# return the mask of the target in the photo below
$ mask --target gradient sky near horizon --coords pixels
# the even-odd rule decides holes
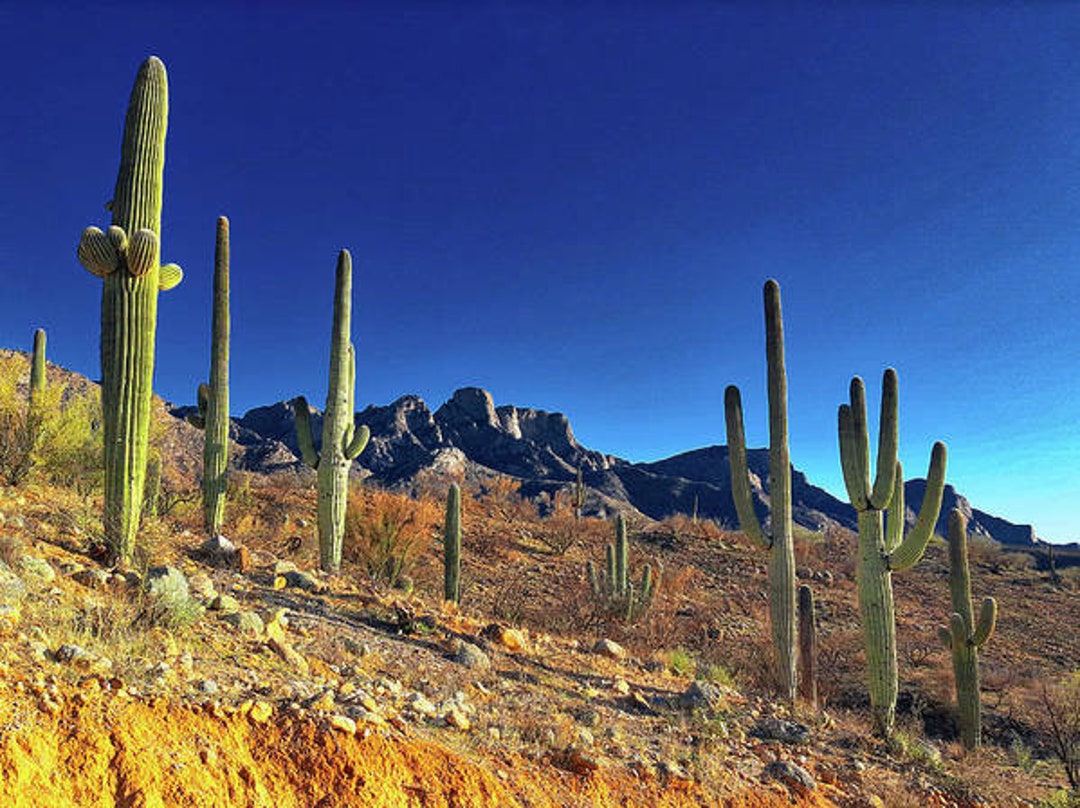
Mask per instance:
[[[908,476],[924,476],[933,440],[949,443],[949,481],[977,507],[1035,528],[1047,540],[1080,540],[1080,6],[1061,3],[526,3],[504,2],[344,3],[18,3],[0,0],[0,346],[27,349],[35,326],[49,330],[50,360],[97,378],[100,282],[77,264],[74,247],[84,226],[107,226],[125,105],[139,63],[151,53],[163,58],[171,78],[162,257],[185,268],[184,283],[160,298],[156,390],[171,402],[190,403],[208,365],[210,285],[216,215],[232,222],[233,414],[302,393],[319,406],[325,397],[335,256],[342,246],[353,251],[358,408],[416,392],[435,408],[460,386],[483,386],[497,402],[566,412],[584,445],[630,459],[651,460],[724,440],[723,389],[730,382],[741,386],[751,446],[767,443],[762,285],[771,276],[781,283],[786,327],[793,463],[841,498],[835,414],[855,373],[866,378],[874,423],[883,368],[899,371],[901,455]]]

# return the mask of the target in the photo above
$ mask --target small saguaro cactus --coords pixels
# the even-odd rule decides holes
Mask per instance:
[[[859,544],[856,577],[867,664],[868,685],[872,715],[876,731],[886,737],[892,734],[898,688],[895,618],[891,573],[911,568],[922,557],[940,512],[945,477],[946,446],[938,441],[933,447],[925,492],[915,526],[904,538],[905,515],[903,471],[898,458],[898,386],[896,371],[890,368],[884,372],[876,476],[870,484],[870,451],[864,385],[860,377],[853,378],[850,387],[850,403],[841,405],[838,414],[840,453],[844,479],[851,503],[857,512]],[[886,508],[888,512],[887,529],[884,518]]]
[[[576,475],[572,490],[572,502],[575,520],[580,520],[585,503],[586,497],[586,490],[583,479],[583,473],[580,467],[576,471]]]
[[[946,649],[951,651],[959,712],[961,740],[966,749],[974,749],[981,744],[981,715],[978,664],[978,651],[994,632],[997,614],[997,605],[994,598],[988,596],[983,600],[978,622],[974,622],[967,550],[967,520],[958,509],[953,509],[949,516],[949,545],[951,613],[949,627],[939,627],[939,635]]]
[[[814,709],[817,709],[818,702],[817,691],[817,632],[813,590],[806,584],[798,586],[799,651],[799,666],[800,670],[799,687],[800,697]]]
[[[615,519],[616,538],[615,543],[606,547],[606,561],[605,572],[602,579],[591,559],[587,564],[586,569],[590,585],[595,596],[606,600],[613,606],[624,611],[628,620],[645,610],[656,592],[656,582],[651,564],[644,564],[639,585],[636,589],[630,579],[629,566],[629,542],[625,517],[620,512]]]
[[[203,474],[202,489],[204,528],[211,538],[220,534],[224,516],[227,481],[229,422],[229,385],[228,381],[230,321],[229,302],[229,220],[222,216],[217,219],[213,295],[210,375],[208,384],[200,384],[197,391],[198,413],[188,417],[189,422],[204,431]]]
[[[341,562],[348,491],[348,473],[352,462],[365,448],[370,434],[367,425],[355,428],[355,354],[351,339],[351,296],[352,264],[350,252],[342,250],[337,258],[328,393],[324,415],[320,450],[315,448],[310,421],[310,409],[305,398],[300,396],[293,400],[298,440],[304,462],[317,470],[318,507],[317,515],[321,570],[337,573]]]
[[[456,604],[460,602],[461,541],[462,537],[461,524],[461,497],[460,488],[457,483],[452,483],[448,490],[444,530],[444,599]]]
[[[46,387],[47,380],[46,375],[46,332],[39,328],[34,331],[33,349],[31,360],[31,369],[29,393],[29,401],[31,413],[39,406]]]
[[[791,479],[787,411],[787,383],[784,358],[783,325],[779,284],[770,279],[764,286],[770,446],[769,451],[769,487],[770,515],[768,531],[761,525],[755,512],[749,479],[740,391],[735,385],[727,387],[725,394],[725,411],[732,494],[742,530],[757,544],[770,552],[769,575],[770,620],[780,686],[788,701],[794,703],[797,685],[795,565],[793,543]]]
[[[112,223],[106,232],[91,226],[82,233],[77,256],[86,269],[103,280],[101,347],[102,402],[105,464],[104,534],[111,556],[120,563],[130,563],[141,516],[150,427],[158,292],[175,287],[183,276],[176,264],[160,265],[161,216],[164,156],[168,104],[167,79],[164,64],[152,56],[141,65],[130,98],[124,128],[120,167],[113,200],[107,207],[112,210]]]

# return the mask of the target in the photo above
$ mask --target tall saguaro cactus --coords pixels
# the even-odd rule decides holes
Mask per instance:
[[[200,384],[197,393],[199,414],[188,417],[189,422],[205,431],[203,459],[203,477],[202,488],[204,527],[210,537],[219,535],[224,518],[227,477],[229,422],[229,385],[228,381],[230,324],[229,299],[229,220],[222,216],[217,219],[213,296],[210,376],[208,384]]]
[[[461,498],[460,489],[457,483],[452,483],[448,489],[444,530],[444,599],[457,604],[460,600],[461,538]]]
[[[922,557],[940,512],[945,477],[946,446],[938,441],[933,447],[925,492],[915,526],[904,538],[905,514],[902,467],[898,459],[898,385],[896,371],[890,368],[884,372],[876,475],[870,484],[870,453],[864,384],[860,377],[853,378],[850,387],[850,403],[840,406],[838,416],[840,453],[844,479],[851,503],[857,512],[859,543],[856,577],[866,656],[870,703],[875,729],[883,736],[890,735],[893,727],[898,686],[894,607],[891,573],[911,568]],[[884,518],[886,508],[888,512],[887,529]]]
[[[317,514],[321,570],[334,573],[340,568],[348,490],[348,474],[352,461],[364,450],[369,438],[368,426],[355,427],[355,354],[351,339],[351,298],[352,264],[350,252],[343,250],[339,253],[336,272],[328,393],[323,419],[321,447],[316,451],[310,421],[310,409],[303,395],[293,400],[298,439],[304,462],[317,470],[318,508]]]
[[[737,386],[728,386],[725,392],[725,410],[732,493],[741,528],[754,542],[770,552],[769,575],[770,620],[780,685],[788,701],[794,702],[798,685],[796,641],[796,591],[793,543],[791,477],[788,441],[787,394],[780,287],[775,280],[768,280],[764,288],[770,445],[769,452],[769,486],[770,516],[768,532],[760,523],[754,509],[749,477],[740,393]]]
[[[154,56],[141,64],[130,98],[124,128],[120,168],[111,207],[112,222],[106,233],[93,226],[83,232],[78,249],[79,260],[91,273],[103,279],[101,349],[105,468],[104,533],[111,555],[122,564],[131,561],[142,507],[149,437],[158,293],[178,285],[183,274],[176,264],[160,265],[161,211],[168,96],[165,66]]]
[[[974,749],[981,744],[981,712],[978,665],[978,651],[992,635],[996,623],[997,605],[993,596],[983,599],[978,622],[974,621],[967,551],[967,520],[958,509],[953,509],[949,516],[949,543],[951,614],[949,628],[939,627],[939,635],[947,650],[951,651],[959,712],[961,740],[966,749]]]
[[[38,408],[46,387],[46,332],[39,328],[34,331],[33,349],[31,359],[31,369],[29,393],[30,409],[32,413]]]

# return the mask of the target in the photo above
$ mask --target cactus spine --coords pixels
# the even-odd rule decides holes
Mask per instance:
[[[224,516],[227,479],[229,420],[229,388],[228,383],[230,320],[229,305],[229,220],[222,215],[217,221],[214,271],[210,377],[208,384],[200,384],[197,392],[198,414],[188,417],[189,422],[205,431],[203,461],[202,499],[205,531],[212,537],[220,534]]]
[[[949,628],[939,627],[939,634],[946,649],[951,651],[959,712],[961,740],[966,749],[974,749],[981,744],[981,715],[978,667],[978,651],[994,632],[998,607],[994,598],[988,597],[983,600],[978,622],[974,623],[967,550],[967,522],[960,510],[954,509],[949,514],[949,543],[951,614]]]
[[[615,544],[606,546],[605,561],[605,572],[602,579],[591,559],[587,562],[586,570],[591,589],[596,597],[606,600],[612,606],[621,611],[625,609],[625,615],[628,620],[639,614],[648,606],[656,592],[656,581],[650,564],[644,564],[639,585],[636,589],[630,579],[627,524],[624,515],[619,513],[615,523]]]
[[[111,556],[122,564],[131,560],[140,519],[148,451],[158,292],[174,287],[183,277],[178,265],[160,266],[161,207],[168,100],[166,71],[161,61],[152,56],[141,65],[130,98],[124,128],[120,168],[111,207],[113,220],[107,232],[91,226],[83,232],[78,249],[79,260],[91,273],[103,279],[101,351],[105,466],[104,530]]]
[[[460,573],[462,532],[461,527],[461,498],[459,486],[455,483],[448,488],[444,532],[444,599],[456,604],[460,602]]]
[[[303,395],[292,400],[302,460],[317,470],[318,506],[318,529],[321,570],[337,573],[341,562],[345,515],[348,493],[348,474],[352,461],[365,449],[369,436],[368,426],[355,427],[355,354],[351,339],[351,292],[352,264],[350,252],[342,250],[337,258],[328,393],[323,419],[321,447],[316,451],[310,421],[310,409]]]
[[[46,387],[46,332],[39,328],[34,333],[29,393],[30,410],[32,414],[39,406]]]
[[[759,521],[754,509],[749,479],[740,392],[736,386],[729,386],[725,392],[725,412],[733,497],[742,530],[755,542],[770,552],[769,574],[770,584],[770,620],[780,685],[787,700],[794,703],[797,686],[795,565],[793,547],[790,460],[788,447],[787,386],[784,356],[783,325],[779,284],[774,280],[768,280],[764,288],[770,445],[769,452],[769,486],[770,516],[768,534]]]
[[[933,446],[925,493],[915,526],[904,539],[903,532],[905,516],[902,466],[898,460],[898,384],[895,370],[889,368],[884,372],[878,452],[874,482],[870,482],[870,455],[864,384],[860,377],[853,377],[850,388],[850,404],[841,405],[838,414],[840,453],[844,479],[850,500],[858,515],[859,548],[856,573],[859,605],[863,629],[872,716],[877,732],[885,737],[892,733],[898,687],[894,608],[891,573],[908,569],[921,558],[939,515],[945,479],[946,447],[939,441]],[[887,530],[883,516],[887,508],[888,512]]]

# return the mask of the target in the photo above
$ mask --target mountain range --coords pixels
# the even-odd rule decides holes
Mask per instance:
[[[388,487],[409,488],[426,471],[456,473],[475,483],[503,474],[520,480],[522,494],[542,500],[572,486],[579,471],[588,491],[584,511],[599,515],[632,508],[655,520],[675,514],[696,514],[735,528],[738,522],[731,498],[727,446],[718,445],[697,449],[654,462],[633,462],[581,446],[566,416],[560,413],[508,405],[495,407],[491,394],[481,388],[467,387],[458,390],[433,412],[420,397],[408,394],[385,406],[373,405],[356,414],[356,424],[369,426],[372,439],[355,463],[359,474]],[[301,468],[294,418],[288,401],[256,408],[233,420],[232,437],[239,447],[233,461],[238,467],[259,472]],[[814,531],[833,525],[855,528],[854,508],[807,480],[804,473],[792,468],[793,517],[796,524]],[[948,510],[957,506],[967,515],[971,532],[1009,545],[1030,546],[1038,541],[1032,525],[1016,524],[975,508],[951,486],[947,486],[937,531],[945,536]],[[768,449],[752,449],[747,452],[756,507],[763,519],[768,513]],[[905,482],[907,518],[912,523],[926,487],[923,478]],[[321,431],[321,412],[311,409],[313,432],[317,439]],[[173,408],[173,413],[182,417],[192,408]]]

